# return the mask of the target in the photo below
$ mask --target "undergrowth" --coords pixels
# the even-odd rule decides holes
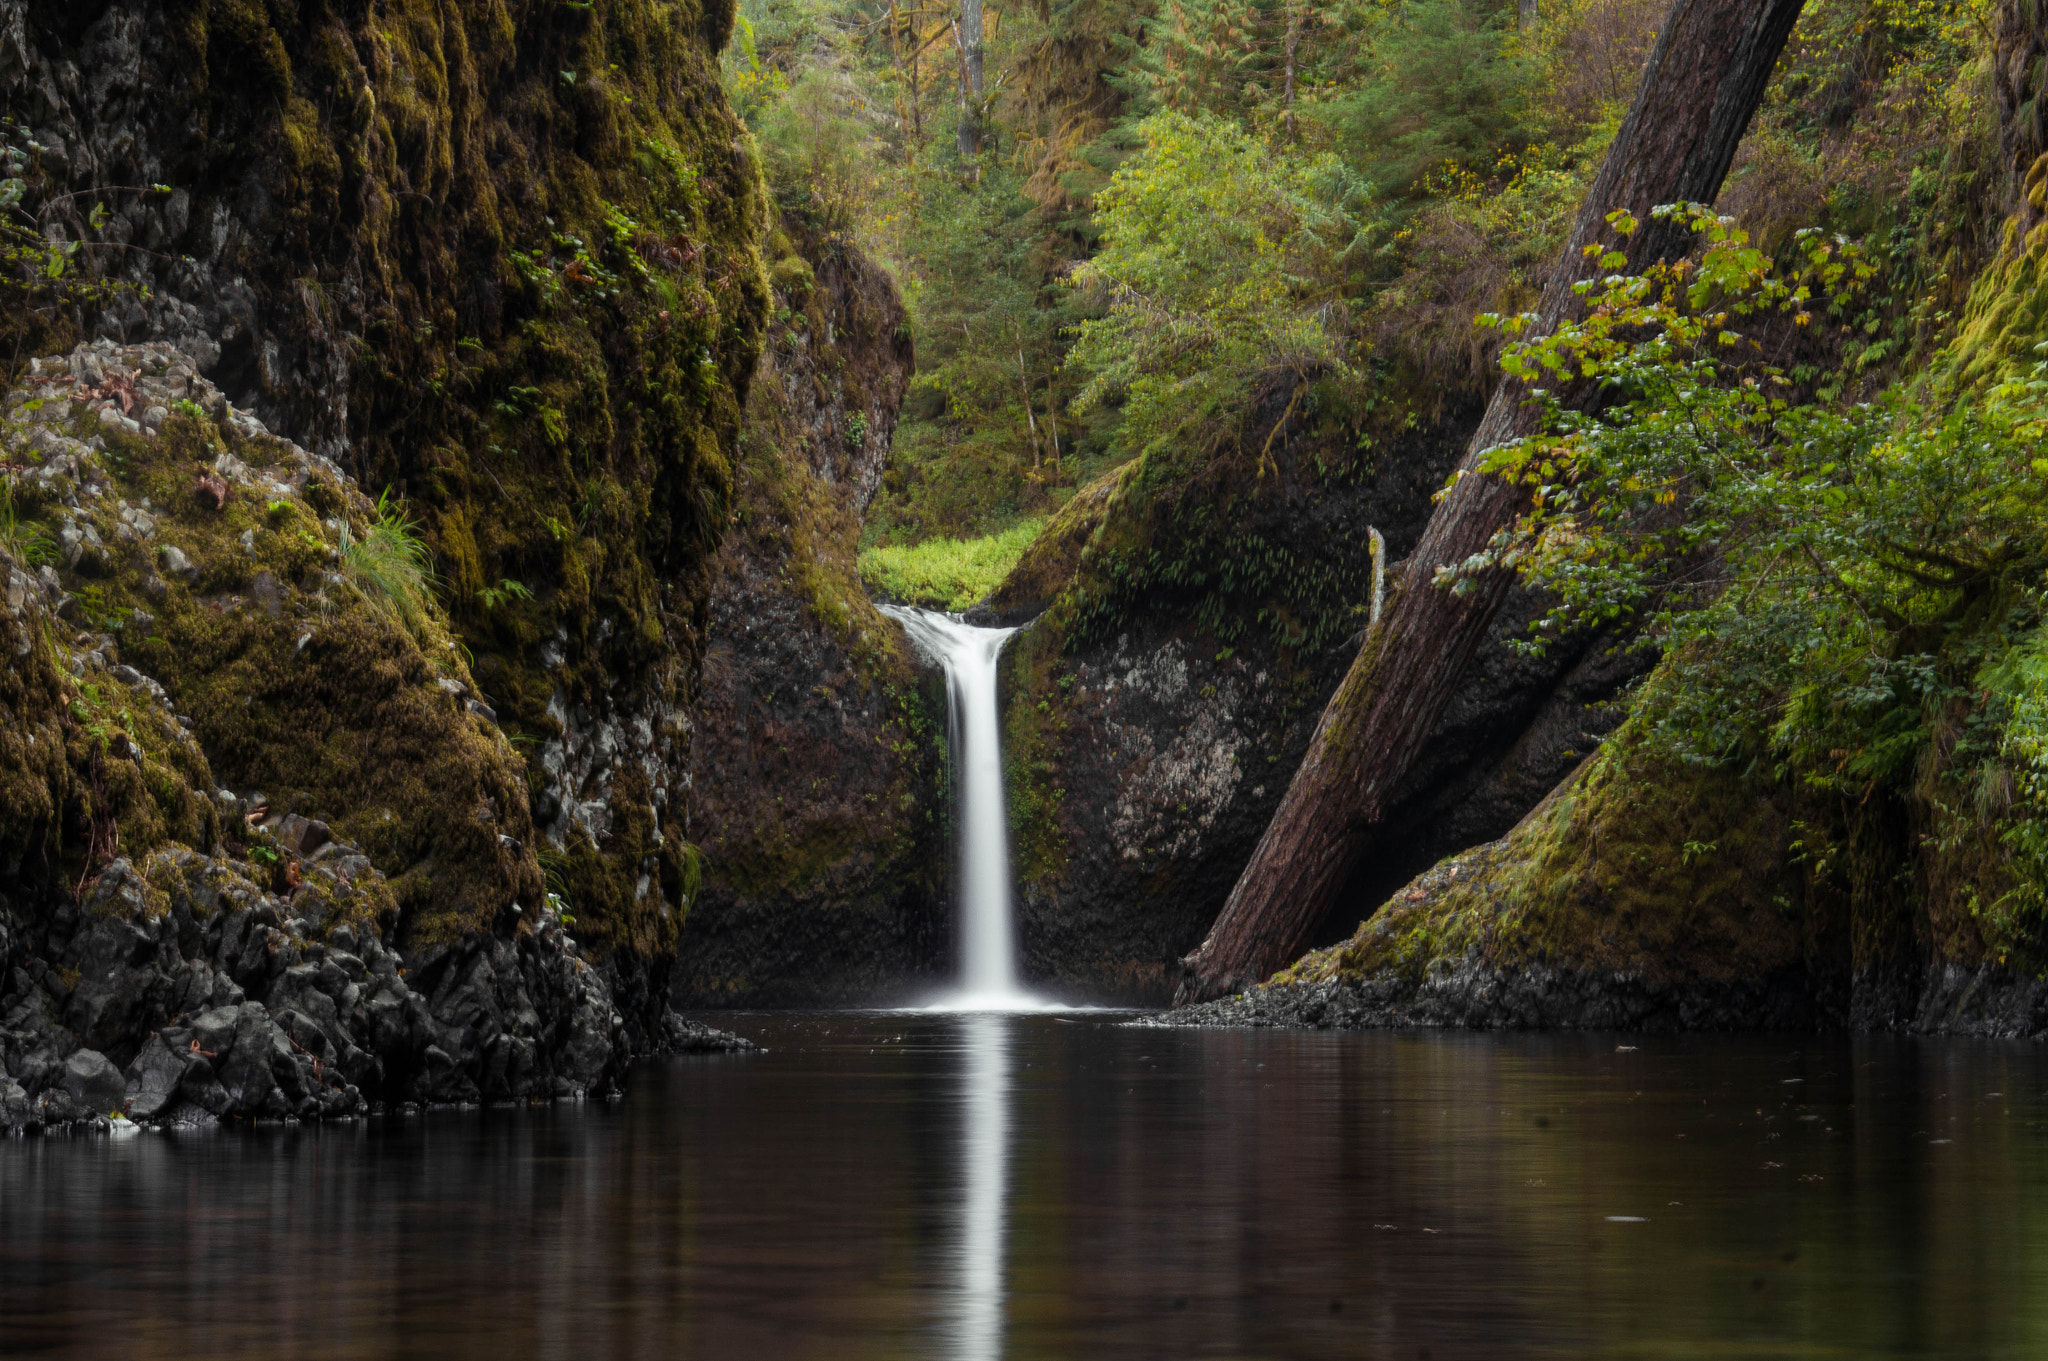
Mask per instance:
[[[0,478],[0,552],[11,558],[19,567],[34,568],[56,561],[55,545],[47,530],[33,521],[23,517],[17,508],[15,484],[13,478]]]

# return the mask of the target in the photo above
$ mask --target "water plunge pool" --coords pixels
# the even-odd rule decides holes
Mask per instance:
[[[2035,1356],[2048,1344],[2048,1056],[2034,1046],[1946,1040],[1172,1031],[1122,1027],[1114,1017],[863,1012],[716,1017],[770,1047],[767,1055],[683,1057],[642,1066],[623,1102],[429,1113],[338,1125],[0,1143],[0,1351],[139,1356],[873,1358]]]

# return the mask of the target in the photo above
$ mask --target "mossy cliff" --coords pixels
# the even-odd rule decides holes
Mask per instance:
[[[1352,660],[1372,604],[1371,529],[1384,535],[1386,577],[1419,536],[1434,492],[1461,451],[1475,413],[1464,407],[1368,446],[1337,404],[1306,403],[1307,418],[1268,449],[1229,449],[1195,470],[1149,454],[1086,488],[1049,522],[1000,589],[974,615],[1011,622],[1037,617],[1005,653],[1003,703],[1012,823],[1021,883],[1020,925],[1027,976],[1094,998],[1164,1003],[1178,981],[1178,959],[1207,932],[1292,777],[1317,718]],[[1589,640],[1537,661],[1511,653],[1502,637],[1527,619],[1530,601],[1518,600],[1482,654],[1332,922],[1341,934],[1394,886],[1441,854],[1502,834],[1613,724],[1595,705],[1612,696],[1636,664]],[[1284,416],[1284,395],[1248,425],[1269,430]]]
[[[84,246],[87,267],[128,285],[83,312],[22,314],[13,327],[64,342],[95,335],[173,341],[233,401],[378,492],[388,486],[425,529],[468,695],[495,712],[514,748],[458,761],[384,712],[415,664],[392,641],[341,625],[306,645],[352,659],[326,690],[283,679],[270,637],[289,626],[269,618],[221,620],[151,662],[223,761],[273,790],[291,783],[330,824],[353,826],[390,874],[410,940],[445,940],[496,922],[541,892],[533,848],[544,844],[590,948],[633,982],[635,1027],[651,1026],[684,916],[692,861],[682,814],[689,756],[688,700],[703,648],[710,557],[730,514],[733,455],[769,300],[758,248],[768,210],[749,140],[722,100],[714,58],[734,19],[724,0],[379,5],[203,0],[193,3],[30,3],[0,37],[0,96],[25,139],[27,206]],[[521,852],[508,861],[492,837],[450,842],[440,827],[481,800]],[[436,782],[462,779],[476,796],[452,804]],[[382,745],[335,739],[338,730],[387,732]]]
[[[494,718],[439,605],[366,552],[391,521],[332,461],[277,437],[195,372],[193,358],[167,346],[99,343],[30,363],[27,383],[8,394],[0,456],[11,472],[0,549],[0,643],[8,653],[0,714],[0,1128],[108,1116],[181,1122],[359,1112],[378,1102],[574,1095],[611,1085],[647,1044],[544,892],[522,761]],[[665,1040],[703,1040],[671,1022]]]
[[[2032,347],[2048,330],[2048,234],[2040,230],[2048,220],[2048,73],[2048,18],[2034,5],[2008,3],[1997,6],[1990,79],[1997,116],[2003,181],[1991,188],[2008,213],[2001,248],[1974,281],[1956,342],[1940,367],[1942,374],[1966,388],[2025,371],[2039,358]]]
[[[697,735],[691,819],[704,855],[703,877],[678,961],[675,997],[683,1005],[864,1004],[907,993],[944,969],[947,940],[943,681],[915,658],[899,625],[877,612],[858,579],[855,563],[864,510],[876,491],[912,363],[906,319],[889,277],[846,241],[789,214],[769,242],[777,291],[773,335],[748,401],[733,529],[715,562],[705,674],[694,719]]]

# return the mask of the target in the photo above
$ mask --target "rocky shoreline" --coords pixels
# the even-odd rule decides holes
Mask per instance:
[[[1876,973],[1781,977],[1750,982],[1663,983],[1635,974],[1538,966],[1514,971],[1486,968],[1474,953],[1464,961],[1437,964],[1419,981],[1390,972],[1355,980],[1290,981],[1141,1018],[1131,1024],[1150,1027],[1318,1030],[1420,1029],[1606,1031],[1654,1034],[1689,1032],[1891,1033],[1996,1039],[2048,1040],[2048,983],[2004,969],[1943,965],[1918,978]]]

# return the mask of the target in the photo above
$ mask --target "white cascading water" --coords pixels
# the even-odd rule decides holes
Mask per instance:
[[[1016,630],[971,626],[947,614],[882,604],[879,609],[902,624],[914,644],[941,664],[947,676],[949,705],[948,738],[956,778],[962,974],[958,994],[942,1001],[946,1010],[1039,1010],[1047,1004],[1023,990],[1017,979],[1008,838],[997,701],[997,662],[1004,645]]]
[[[948,685],[948,745],[955,775],[961,969],[960,988],[931,1009],[977,1013],[964,1018],[963,1180],[952,1308],[948,1310],[946,1354],[954,1361],[999,1361],[1004,1354],[1008,1168],[1010,1136],[1010,1017],[985,1013],[1060,1009],[1022,989],[1017,977],[1010,862],[997,695],[997,662],[1014,630],[973,627],[950,615],[883,604],[882,611],[900,622],[915,645],[944,668]]]

